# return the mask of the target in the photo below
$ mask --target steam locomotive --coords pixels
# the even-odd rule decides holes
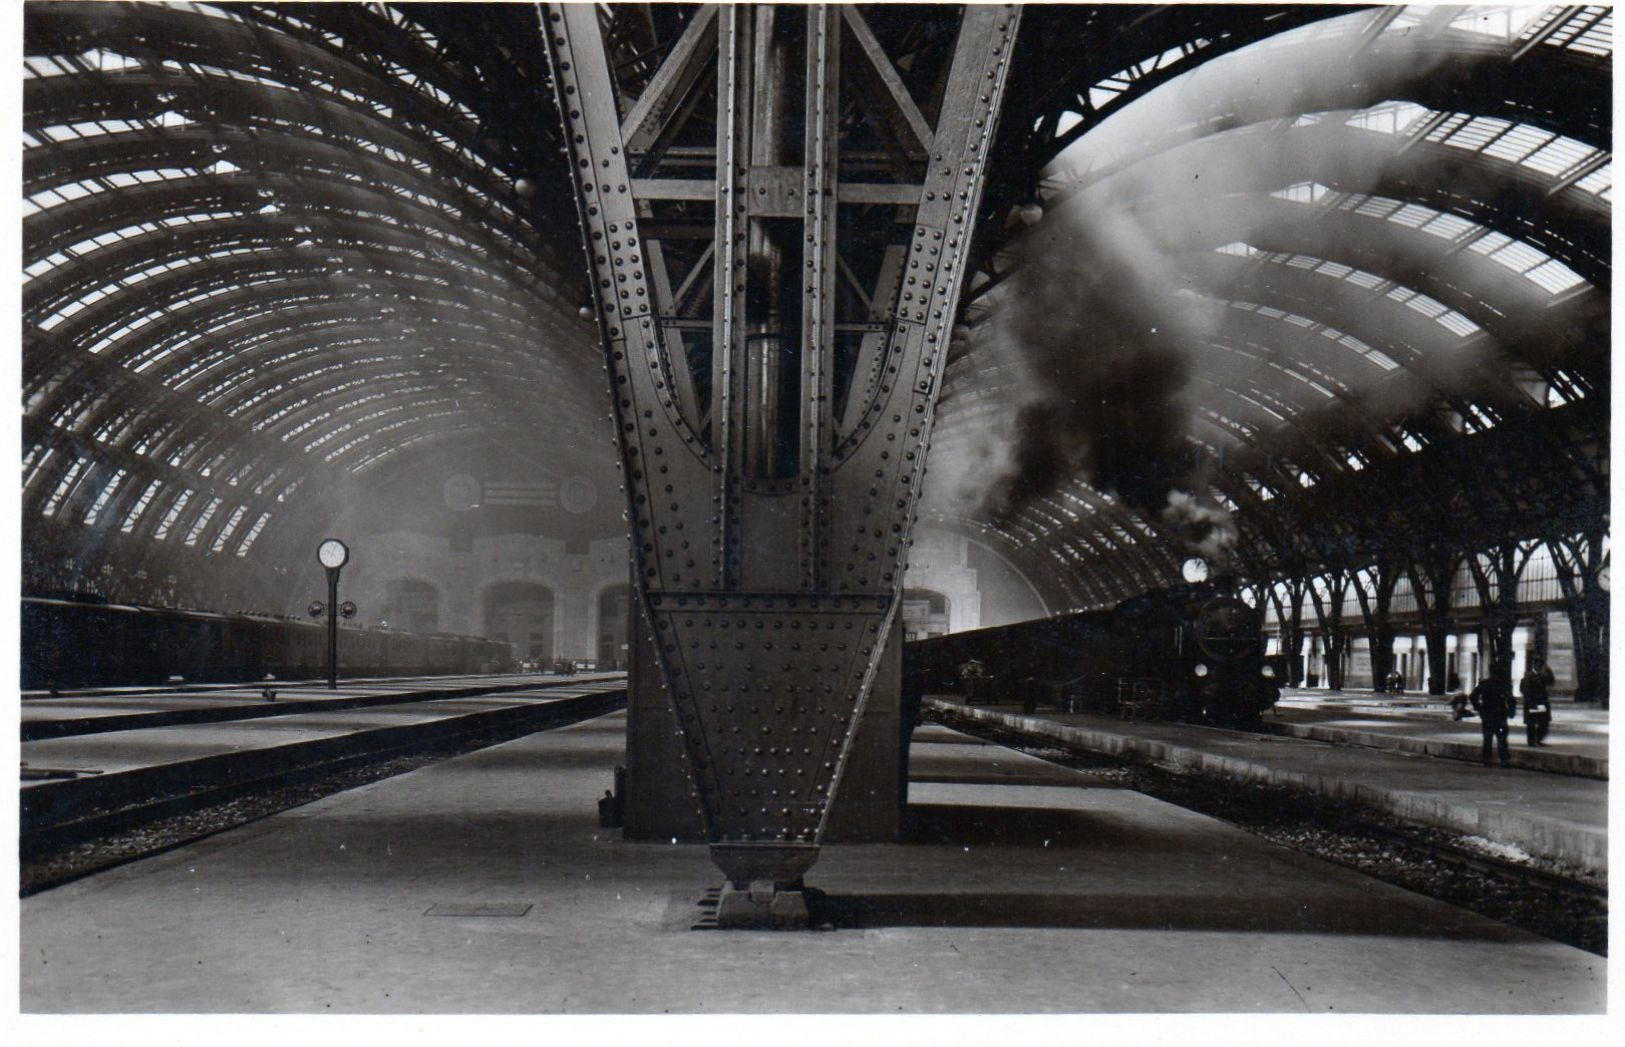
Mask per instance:
[[[326,627],[315,622],[253,614],[231,614],[115,604],[79,596],[71,599],[23,598],[21,613],[21,671],[23,689],[162,684],[178,676],[186,682],[254,682],[269,674],[281,680],[317,678],[326,674]],[[342,626],[339,635],[339,667],[345,677],[402,676],[489,673],[512,668],[510,645],[482,638]]]
[[[1266,657],[1260,613],[1235,596],[1228,583],[1199,581],[1141,594],[1112,608],[953,634],[906,644],[904,655],[905,684],[916,693],[961,693],[973,702],[1019,702],[1030,711],[1040,702],[1068,711],[1235,726],[1254,726],[1280,696],[1276,661]]]

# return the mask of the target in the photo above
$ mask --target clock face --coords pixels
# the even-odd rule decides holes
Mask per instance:
[[[1196,584],[1206,580],[1208,576],[1208,566],[1205,560],[1199,557],[1192,557],[1185,562],[1182,567],[1182,575],[1187,583]]]
[[[342,541],[335,539],[327,539],[319,546],[318,555],[318,560],[324,567],[333,568],[342,567],[348,560],[348,549]]]

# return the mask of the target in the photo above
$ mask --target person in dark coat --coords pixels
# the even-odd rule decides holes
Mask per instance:
[[[1552,721],[1549,697],[1549,689],[1555,682],[1555,676],[1539,657],[1532,657],[1525,673],[1520,682],[1520,694],[1523,700],[1523,716],[1528,744],[1533,747],[1543,746]]]
[[[1498,662],[1487,677],[1471,692],[1470,701],[1480,719],[1483,741],[1482,758],[1485,766],[1491,766],[1492,741],[1497,745],[1500,765],[1505,768],[1511,764],[1507,738],[1509,717],[1513,708],[1509,662]]]

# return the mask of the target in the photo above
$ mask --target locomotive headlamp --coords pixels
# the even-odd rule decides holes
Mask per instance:
[[[1266,664],[1261,667],[1261,675],[1267,679],[1274,679],[1276,675],[1274,667],[1270,664]]]
[[[1182,575],[1185,581],[1190,584],[1197,584],[1207,579],[1209,571],[1207,562],[1202,557],[1191,557],[1185,561],[1182,567]]]
[[[319,601],[312,601],[307,607],[308,614],[313,618],[319,618],[326,612],[326,603]]]
[[[1199,678],[1205,678],[1209,672],[1208,666],[1204,663],[1198,663],[1194,668],[1193,673]]]
[[[356,614],[358,609],[356,604],[351,601],[345,601],[340,605],[339,610],[341,617],[348,619],[353,618]]]

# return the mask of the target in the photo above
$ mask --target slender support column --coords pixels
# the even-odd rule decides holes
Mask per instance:
[[[336,690],[337,682],[337,670],[338,620],[339,610],[337,597],[340,568],[325,567],[328,588],[327,611],[327,677],[329,690]]]

